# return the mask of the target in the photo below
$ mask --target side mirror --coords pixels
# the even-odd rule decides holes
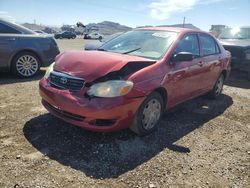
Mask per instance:
[[[171,59],[171,62],[175,62],[174,63],[176,62],[187,61],[192,61],[193,59],[193,54],[188,52],[180,52],[178,53],[173,55]]]

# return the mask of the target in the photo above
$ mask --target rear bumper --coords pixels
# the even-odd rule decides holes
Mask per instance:
[[[88,99],[82,95],[82,97],[74,95],[68,91],[59,90],[49,86],[47,81],[44,79],[42,79],[39,84],[40,90],[40,94],[42,98],[42,104],[50,113],[67,122],[74,125],[88,130],[100,132],[108,132],[115,131],[126,128],[130,127],[131,124],[134,118],[135,113],[145,98],[146,97],[136,98],[127,98],[123,97],[109,98],[98,98]]]

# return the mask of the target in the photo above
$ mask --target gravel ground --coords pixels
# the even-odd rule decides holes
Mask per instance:
[[[234,71],[224,90],[223,95],[217,100],[208,100],[204,96],[185,103],[165,114],[157,131],[145,137],[139,137],[128,130],[112,133],[92,133],[70,125],[50,115],[41,105],[38,90],[38,82],[44,73],[42,69],[40,74],[33,79],[19,80],[5,73],[0,73],[0,187],[116,187],[212,187],[250,187],[250,82],[245,80],[240,74]],[[70,49],[83,49],[83,39],[65,40],[58,41],[61,50]]]

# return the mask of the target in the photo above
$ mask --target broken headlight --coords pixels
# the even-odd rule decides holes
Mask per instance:
[[[110,97],[114,97],[123,96],[129,93],[133,87],[133,82],[129,81],[121,80],[112,80],[104,82],[103,82],[92,85],[88,91],[87,92],[88,95],[90,96],[101,97],[105,97],[109,98]]]
[[[54,68],[54,64],[56,63],[52,63],[48,68],[44,76],[44,78],[48,79],[50,75],[50,74],[53,70]]]

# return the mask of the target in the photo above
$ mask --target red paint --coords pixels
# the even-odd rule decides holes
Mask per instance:
[[[179,62],[175,64],[170,64],[170,58],[177,44],[184,35],[190,33],[205,33],[201,31],[179,28],[144,28],[150,30],[164,30],[175,31],[179,33],[177,40],[172,45],[163,58],[159,60],[154,64],[138,71],[125,78],[134,82],[134,86],[131,92],[127,95],[123,97],[107,98],[97,98],[87,99],[84,95],[88,88],[85,88],[78,92],[72,92],[56,89],[50,86],[48,80],[43,78],[40,82],[40,94],[43,100],[43,104],[51,113],[67,122],[86,129],[94,131],[114,131],[129,127],[133,121],[135,113],[148,94],[159,88],[163,88],[167,93],[166,107],[170,108],[185,101],[206,93],[211,90],[222,71],[230,71],[230,55],[219,43],[220,54],[197,58],[189,62]],[[56,59],[55,70],[85,79],[88,83],[110,72],[119,70],[130,61],[151,61],[149,59],[128,55],[96,51],[90,51],[86,52],[66,52],[59,55]],[[85,117],[84,121],[77,121],[66,117],[52,109],[48,104],[55,106],[67,112]],[[96,119],[107,119],[116,120],[114,124],[110,126],[99,126],[91,125],[91,122]]]

